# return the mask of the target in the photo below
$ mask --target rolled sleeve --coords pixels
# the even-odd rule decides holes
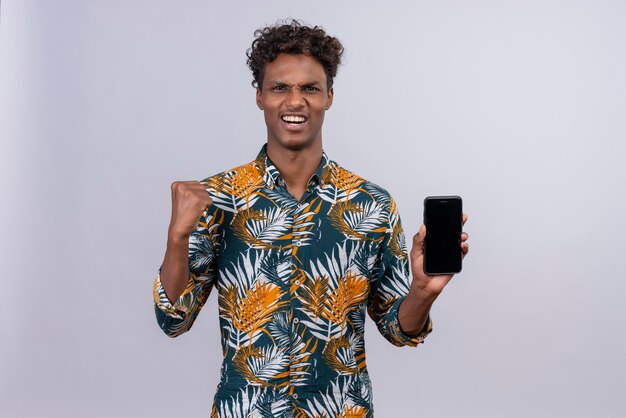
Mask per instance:
[[[380,333],[391,343],[396,346],[409,346],[413,347],[423,343],[425,338],[432,330],[432,322],[429,315],[423,328],[416,337],[410,337],[402,331],[398,317],[399,307],[406,297],[410,288],[410,282],[408,258],[403,229],[396,208],[395,202],[391,200],[386,234],[380,248],[375,277],[372,282],[372,292],[368,306],[368,313],[375,322]]]
[[[394,334],[395,339],[401,342],[401,345],[405,345],[414,347],[424,342],[425,338],[432,332],[432,322],[429,314],[421,332],[415,337],[411,337],[404,333],[400,325],[398,317],[399,307],[405,297],[403,297],[393,304],[393,307],[389,315],[393,315],[393,319],[389,322],[391,330],[388,332]]]
[[[160,268],[159,270],[153,284],[153,291],[154,301],[157,309],[166,315],[176,319],[184,319],[189,312],[188,308],[184,302],[185,298],[185,292],[193,286],[193,275],[190,274],[186,288],[184,292],[173,304],[169,299],[161,282],[160,275]]]
[[[199,280],[194,274],[190,274],[186,288],[181,296],[173,303],[168,299],[160,279],[160,269],[153,283],[153,293],[156,317],[159,325],[166,334],[171,337],[176,337],[189,330],[209,296],[212,286],[212,280]]]
[[[155,312],[158,324],[167,335],[175,337],[189,330],[209,296],[215,280],[215,264],[214,247],[207,226],[207,218],[205,214],[200,220],[197,230],[189,237],[189,274],[186,286],[182,294],[174,302],[169,299],[161,282],[161,269],[159,269],[153,284],[153,295]]]

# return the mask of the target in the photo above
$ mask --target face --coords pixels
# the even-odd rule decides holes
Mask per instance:
[[[321,132],[325,112],[332,105],[333,89],[327,89],[327,79],[322,65],[315,59],[307,55],[279,54],[275,60],[265,65],[262,86],[257,89],[256,100],[258,107],[263,111],[268,133],[268,143],[272,143],[272,147],[293,150],[302,150],[317,145],[321,145]]]

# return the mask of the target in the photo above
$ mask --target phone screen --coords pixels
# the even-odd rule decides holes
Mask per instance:
[[[462,199],[457,196],[430,196],[424,200],[424,223],[426,227],[426,235],[424,245],[424,271],[428,274],[435,274],[458,273],[462,268],[462,251],[460,246],[462,226]]]

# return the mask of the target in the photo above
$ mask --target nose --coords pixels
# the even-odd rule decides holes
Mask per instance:
[[[290,108],[299,108],[304,106],[305,105],[305,101],[304,96],[300,90],[295,88],[290,90],[287,100],[287,103]]]

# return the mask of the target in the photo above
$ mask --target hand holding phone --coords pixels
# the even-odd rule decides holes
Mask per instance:
[[[424,201],[424,222],[426,229],[426,234],[424,244],[424,272],[429,275],[450,274],[459,273],[462,269],[462,250],[460,246],[463,220],[462,199],[458,196],[429,196]]]

